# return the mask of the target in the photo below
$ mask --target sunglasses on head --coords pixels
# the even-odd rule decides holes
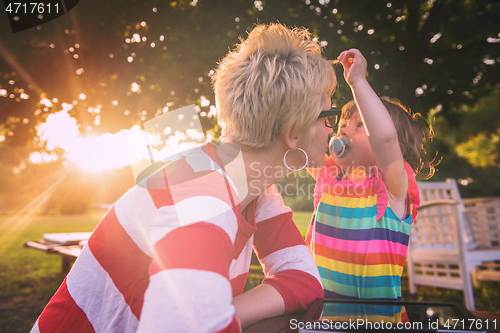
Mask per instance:
[[[325,121],[325,125],[330,128],[335,128],[337,127],[340,120],[342,109],[338,108],[333,108],[330,110],[325,110],[321,111],[318,117],[318,119],[322,118],[326,118]]]

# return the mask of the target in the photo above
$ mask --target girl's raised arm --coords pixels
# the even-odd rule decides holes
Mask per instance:
[[[346,80],[350,86],[363,123],[367,133],[372,150],[374,154],[377,167],[381,171],[385,185],[393,199],[400,200],[406,198],[408,187],[408,180],[404,165],[404,160],[401,151],[395,127],[391,118],[387,110],[366,79],[367,62],[359,50],[355,49],[351,49],[341,53],[337,59],[344,65],[344,75]]]

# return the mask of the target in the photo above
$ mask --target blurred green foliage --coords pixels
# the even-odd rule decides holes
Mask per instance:
[[[500,45],[500,2],[491,0],[290,0],[260,1],[237,0],[225,3],[216,0],[142,1],[88,1],[80,2],[70,13],[39,27],[13,34],[6,20],[0,22],[0,174],[6,185],[0,192],[0,197],[6,198],[0,210],[12,209],[17,205],[9,203],[13,193],[19,194],[18,201],[26,203],[34,196],[24,189],[42,181],[42,171],[31,169],[28,157],[31,152],[49,150],[37,135],[37,126],[51,114],[60,111],[65,103],[73,105],[69,114],[77,120],[82,136],[113,133],[152,118],[162,112],[191,104],[198,105],[203,128],[217,136],[220,132],[215,117],[206,116],[215,104],[210,77],[219,60],[257,23],[280,22],[289,26],[305,26],[324,46],[324,56],[334,60],[343,49],[355,47],[360,49],[368,60],[368,79],[377,93],[399,99],[414,111],[436,119],[436,135],[432,148],[442,160],[433,181],[451,177],[461,180],[463,196],[500,195],[500,176],[498,172]],[[72,190],[56,190],[53,195],[60,197],[59,204],[53,200],[48,204],[63,212],[68,204],[74,207],[70,210],[83,212],[92,201],[92,185],[83,184],[79,178],[71,176],[64,181]],[[337,68],[339,86],[333,98],[334,105],[341,106],[351,99],[351,92],[342,77],[341,68]],[[310,209],[310,199],[300,195],[287,199],[295,209]],[[63,162],[56,162],[46,169],[58,170]],[[78,208],[72,197],[81,199],[82,206]],[[52,102],[42,103],[44,97]],[[100,124],[94,125],[98,115]],[[86,182],[97,176],[88,176]]]

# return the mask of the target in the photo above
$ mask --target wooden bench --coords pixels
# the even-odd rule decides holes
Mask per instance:
[[[24,243],[24,246],[28,248],[32,248],[43,251],[50,254],[56,254],[60,255],[62,259],[61,264],[61,271],[64,273],[68,273],[71,267],[71,266],[80,254],[84,245],[91,234],[91,232],[78,232],[76,233],[51,233],[43,235],[43,239],[34,241],[28,241]]]

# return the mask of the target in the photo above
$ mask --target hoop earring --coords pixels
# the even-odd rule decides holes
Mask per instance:
[[[300,148],[296,148],[299,150],[303,152],[306,158],[306,161],[304,165],[298,169],[294,169],[288,166],[287,161],[286,163],[286,158],[287,154],[292,150],[290,148],[284,155],[284,163],[287,169],[291,170],[293,172],[299,171],[303,169],[307,166],[308,162],[308,156],[306,152],[302,149]]]

